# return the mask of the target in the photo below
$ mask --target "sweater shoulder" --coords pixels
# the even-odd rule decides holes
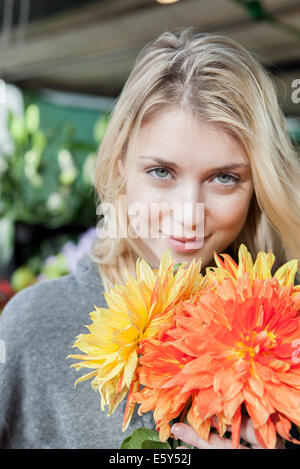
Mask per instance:
[[[94,309],[94,305],[105,307],[106,303],[103,293],[102,285],[100,284],[98,289],[83,282],[79,282],[74,274],[69,274],[58,278],[46,280],[39,282],[24,289],[15,294],[5,306],[0,317],[0,338],[13,335],[17,338],[35,334],[39,331],[49,332],[57,330],[59,328],[63,329],[71,325],[78,327],[86,321],[90,312]]]
[[[70,293],[76,293],[76,283],[73,275],[67,275],[62,277],[42,281],[23,289],[14,295],[6,305],[1,314],[1,322],[10,323],[16,321],[22,325],[24,321],[32,320],[36,314],[46,310],[46,311],[70,297]]]

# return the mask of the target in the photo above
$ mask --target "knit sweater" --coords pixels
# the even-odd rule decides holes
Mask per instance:
[[[93,390],[88,380],[80,384],[74,389],[74,381],[88,370],[77,371],[69,366],[77,360],[66,359],[67,355],[81,352],[77,349],[71,349],[77,334],[88,332],[85,326],[91,323],[90,312],[94,310],[94,306],[108,307],[104,296],[104,286],[96,264],[86,254],[78,261],[76,272],[56,279],[47,280],[31,286],[17,293],[7,304],[0,317],[0,342],[1,346],[0,367],[0,448],[73,448],[120,448],[121,442],[137,427],[155,428],[151,412],[139,417],[136,411],[127,430],[122,434],[121,427],[126,401],[122,402],[110,418],[100,409],[100,395]]]

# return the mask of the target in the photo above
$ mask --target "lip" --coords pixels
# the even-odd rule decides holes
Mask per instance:
[[[172,239],[176,240],[177,241],[184,242],[188,242],[186,241],[192,242],[196,240],[197,239],[196,236],[195,236],[188,238],[189,237],[176,238],[176,237],[169,234],[164,233],[160,231],[161,235],[162,233],[163,238]],[[209,238],[207,237],[211,235],[206,235],[205,234],[204,239]],[[199,238],[202,239],[202,237]]]
[[[185,242],[187,241],[192,242],[196,240],[196,237],[190,238],[176,238],[172,236],[170,236],[170,238],[176,240],[176,241]]]
[[[206,240],[212,235],[210,234],[196,241],[196,237],[187,239],[185,238],[178,239],[171,237],[170,236],[167,240],[169,247],[178,252],[183,252],[183,253],[196,251],[200,249],[203,245]]]

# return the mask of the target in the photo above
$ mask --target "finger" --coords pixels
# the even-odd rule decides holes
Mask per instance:
[[[255,435],[253,426],[252,421],[250,418],[245,415],[242,419],[241,426],[240,437],[248,443],[252,446],[258,447],[262,447],[261,446],[257,440]],[[227,425],[229,426],[225,429],[230,432],[232,431],[231,425]]]
[[[254,431],[252,422],[250,418],[246,416],[243,416],[241,424],[240,434],[240,438],[241,438],[252,445],[250,446],[253,446],[261,448],[261,446],[257,440]],[[212,418],[212,426],[216,427],[217,428],[218,427],[217,423],[217,419],[215,415]],[[226,428],[226,431],[231,432],[232,432],[232,428],[229,424]]]
[[[175,437],[190,445],[200,449],[231,449],[233,448],[231,440],[225,438],[221,438],[216,434],[212,433],[209,435],[208,442],[204,441],[193,428],[189,425],[181,423],[180,424],[176,423],[176,424],[172,426],[172,432]],[[239,445],[239,449],[250,449],[243,445]]]
[[[263,448],[259,443],[256,438],[252,422],[249,416],[244,415],[242,419],[240,434],[240,437],[247,442],[251,444],[253,450],[254,449],[263,449]],[[277,437],[277,440],[276,449],[286,449],[285,445],[280,437]],[[216,427],[217,429],[217,420],[215,416],[213,416],[212,419],[212,426]],[[232,431],[232,430],[231,426],[228,426],[226,430],[230,432]]]

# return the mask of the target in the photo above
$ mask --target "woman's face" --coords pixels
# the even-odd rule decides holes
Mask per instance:
[[[200,121],[185,111],[172,108],[158,115],[151,121],[143,125],[138,134],[137,143],[133,157],[133,165],[127,176],[127,206],[129,220],[135,234],[136,240],[145,257],[153,268],[157,268],[161,257],[165,249],[169,248],[173,259],[179,262],[202,258],[202,267],[208,266],[213,259],[214,251],[221,253],[234,241],[244,225],[253,191],[253,184],[251,170],[248,158],[240,143],[217,124]],[[169,235],[178,238],[196,238],[196,242],[176,242],[168,239]],[[123,161],[119,160],[119,170],[124,171]],[[141,233],[141,226],[146,229]]]

